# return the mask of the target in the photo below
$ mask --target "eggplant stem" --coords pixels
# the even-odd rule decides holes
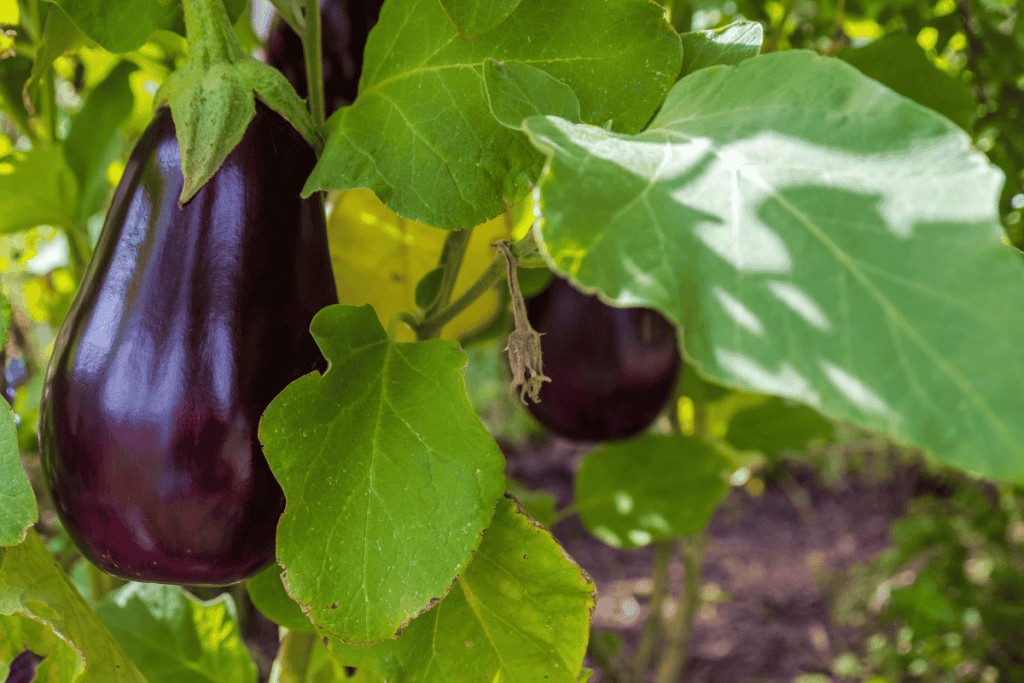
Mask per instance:
[[[322,46],[321,23],[318,0],[306,0],[305,31],[301,34],[308,86],[308,107],[318,129],[323,126],[325,119],[325,102],[321,55]]]

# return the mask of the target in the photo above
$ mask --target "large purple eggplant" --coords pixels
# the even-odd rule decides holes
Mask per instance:
[[[56,340],[43,394],[40,432],[43,470],[61,520],[83,555],[109,573],[139,581],[215,585],[241,581],[275,560],[275,528],[284,505],[283,495],[266,462],[257,437],[258,420],[271,400],[293,379],[327,366],[308,330],[315,312],[337,301],[320,200],[299,198],[299,191],[317,159],[307,143],[282,117],[257,100],[256,113],[242,139],[210,181],[182,208],[177,205],[183,182],[174,124],[169,109],[161,109],[138,141],[116,191],[95,252],[73,306]]]
[[[557,434],[580,441],[605,441],[622,439],[635,435],[649,426],[667,403],[680,371],[681,363],[674,326],[658,312],[648,308],[615,308],[601,302],[596,295],[586,295],[575,289],[567,280],[556,278],[543,292],[526,300],[527,313],[531,324],[541,335],[544,374],[552,381],[542,384],[539,403],[528,402],[529,410],[539,421]]]

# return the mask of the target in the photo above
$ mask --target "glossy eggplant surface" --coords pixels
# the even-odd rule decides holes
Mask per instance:
[[[557,434],[579,441],[607,441],[628,438],[646,429],[663,409],[670,397],[681,368],[681,360],[674,326],[658,312],[645,308],[615,308],[601,302],[596,295],[587,295],[578,291],[565,279],[555,278],[543,292],[526,300],[528,318],[536,331],[540,332],[544,374],[552,381],[542,384],[539,403],[528,402],[529,409],[536,419]]]
[[[269,402],[293,379],[327,366],[308,330],[315,312],[337,301],[320,200],[299,198],[299,191],[316,161],[314,152],[284,119],[257,100],[255,116],[242,139],[210,181],[182,208],[177,204],[183,183],[178,145],[169,109],[161,109],[138,141],[117,188],[95,252],[73,305],[56,339],[43,394],[40,431],[43,470],[61,520],[83,555],[110,574],[145,582],[222,585],[244,580],[274,560],[276,524],[284,506],[283,495],[266,462],[257,437],[258,421]]]
[[[356,99],[363,60],[363,53],[368,34],[377,22],[383,0],[323,0],[321,4],[322,68],[326,112],[328,116],[339,108],[350,104]],[[267,42],[267,63],[281,71],[289,80],[301,98],[305,99],[309,95],[301,39],[284,21],[277,16]]]

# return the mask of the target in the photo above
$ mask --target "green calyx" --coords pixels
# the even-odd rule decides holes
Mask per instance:
[[[187,36],[191,53],[185,65],[170,76],[157,93],[156,104],[169,103],[180,148],[184,185],[178,204],[185,204],[211,178],[231,151],[241,140],[255,112],[254,94],[289,121],[319,155],[323,141],[317,126],[302,100],[280,72],[245,53],[231,25],[222,0],[183,0]]]

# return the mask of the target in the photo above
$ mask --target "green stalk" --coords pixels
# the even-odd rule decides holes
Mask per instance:
[[[78,226],[67,226],[64,231],[67,239],[69,250],[69,258],[72,275],[76,283],[80,285],[92,254],[92,248],[88,240]]]
[[[438,266],[444,268],[442,282],[437,298],[424,313],[424,318],[429,319],[439,311],[444,309],[451,301],[452,294],[471,238],[473,228],[448,231],[439,259]],[[440,327],[436,331],[440,333]]]
[[[308,93],[308,104],[310,112],[319,129],[325,121],[325,100],[324,96],[321,55],[321,24],[318,0],[306,0],[306,30],[302,37],[303,50],[307,75]]]
[[[205,66],[224,61],[234,63],[240,60],[245,54],[231,24],[222,0],[182,0],[185,15],[186,35],[189,44],[190,58],[196,59]]]
[[[644,623],[634,655],[631,670],[631,683],[644,683],[660,636],[663,604],[669,593],[669,569],[675,550],[674,539],[654,542],[654,561],[652,571],[653,586],[649,602],[649,613]]]
[[[282,638],[278,655],[273,665],[270,677],[270,683],[306,683],[308,674],[308,667],[315,643],[316,635],[312,634],[288,630]]]
[[[691,536],[679,538],[679,542],[684,568],[684,572],[679,592],[679,604],[666,632],[666,641],[655,679],[656,683],[677,683],[688,656],[691,635],[696,614],[700,604],[700,596],[705,545],[704,531]]]
[[[444,326],[450,322],[487,291],[505,277],[505,258],[499,254],[476,281],[447,307],[436,314],[420,323],[417,329],[417,338],[422,339],[428,339],[436,337]]]

